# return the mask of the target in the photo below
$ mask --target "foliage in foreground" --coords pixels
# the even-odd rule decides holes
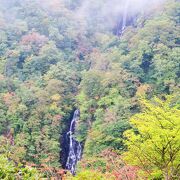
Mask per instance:
[[[16,180],[14,179],[23,180],[36,180],[40,179],[40,175],[37,171],[36,169],[29,167],[23,167],[22,165],[18,165],[18,166],[11,160],[10,160],[6,157],[4,155],[0,155],[0,179],[9,180]]]
[[[67,176],[67,180],[105,180],[109,179],[110,180],[114,180],[114,178],[109,176],[110,177],[105,176],[105,175],[98,171],[94,171],[90,170],[92,171],[88,170],[85,170],[79,173],[74,177],[69,176],[68,178]]]
[[[138,166],[140,168],[150,177],[156,177],[168,179],[178,179],[180,170],[180,165],[179,167],[180,159],[180,111],[175,103],[173,103],[173,97],[166,97],[166,100],[161,100],[156,98],[151,102],[144,100],[140,101],[144,110],[139,114],[134,115],[131,119],[130,122],[134,129],[124,132],[127,139],[126,144],[129,150],[124,154],[126,160],[132,165]]]

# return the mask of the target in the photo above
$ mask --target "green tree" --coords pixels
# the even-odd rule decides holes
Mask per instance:
[[[13,161],[9,161],[8,158],[2,155],[0,155],[0,179],[5,180],[17,180],[15,179],[24,180],[36,180],[40,179],[41,176],[38,173],[36,169],[29,167],[22,167],[20,166],[16,167],[14,162]]]
[[[113,178],[109,176],[110,177],[107,177],[101,173],[97,171],[92,171],[86,170],[84,171],[79,173],[74,177],[69,176],[69,178],[67,175],[67,180],[91,180],[89,179],[94,180],[108,180],[106,179],[110,180],[113,180]]]
[[[167,96],[165,101],[154,97],[154,101],[150,102],[143,99],[141,102],[143,109],[142,113],[134,115],[131,119],[130,122],[134,129],[125,132],[125,136],[127,139],[126,144],[129,150],[124,154],[125,158],[130,164],[138,166],[147,173],[150,177],[163,176],[166,180],[175,179],[179,178],[180,166],[179,167],[180,159],[180,111],[177,105],[173,102],[173,98],[171,96]]]

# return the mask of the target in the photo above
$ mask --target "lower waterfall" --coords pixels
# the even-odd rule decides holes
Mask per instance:
[[[66,169],[68,169],[74,176],[76,172],[76,167],[77,163],[81,158],[82,152],[82,148],[81,143],[76,140],[74,136],[74,135],[76,128],[76,124],[79,119],[80,115],[80,111],[78,110],[77,109],[74,113],[73,118],[71,122],[69,131],[67,133],[68,139],[69,137],[69,151],[67,160],[66,165]]]

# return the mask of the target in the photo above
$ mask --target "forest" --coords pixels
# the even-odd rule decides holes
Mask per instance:
[[[116,180],[179,180],[180,174],[180,0],[174,0],[43,0],[0,0],[0,179],[5,180]]]

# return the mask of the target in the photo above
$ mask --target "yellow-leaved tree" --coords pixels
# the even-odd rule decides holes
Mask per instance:
[[[125,142],[127,146],[128,150],[124,155],[125,160],[130,164],[138,167],[145,172],[147,176],[151,179],[164,179],[168,180],[177,179],[180,177],[180,112],[177,101],[174,101],[174,97],[170,96],[166,96],[163,100],[155,97],[152,101],[144,100],[146,99],[141,100],[142,112],[133,116],[130,120],[130,122],[133,127],[133,129],[125,132],[126,141]]]

